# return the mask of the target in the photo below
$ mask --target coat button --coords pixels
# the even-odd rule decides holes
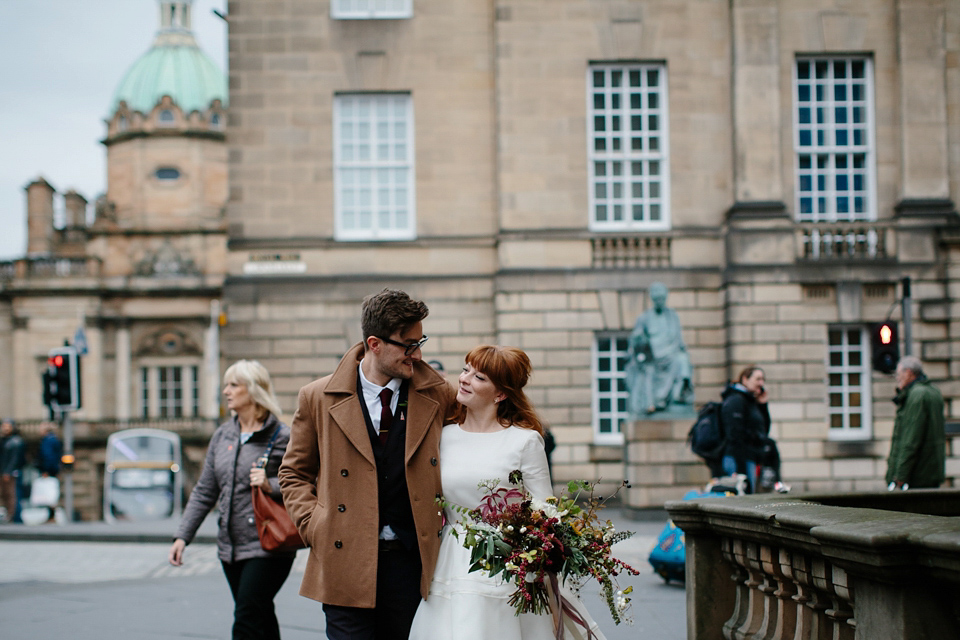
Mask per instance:
[[[341,512],[345,512],[346,509],[344,504],[340,504],[339,506],[338,504],[338,511]]]
[[[347,469],[342,469],[340,472],[340,473],[342,477],[346,477],[349,475]]]
[[[432,466],[437,466],[438,462],[436,457],[432,457],[434,458],[431,458],[430,462]]]
[[[334,544],[335,548],[339,549],[342,548],[342,541],[338,540],[336,540]]]

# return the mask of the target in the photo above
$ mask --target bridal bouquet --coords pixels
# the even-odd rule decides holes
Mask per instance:
[[[631,536],[633,532],[616,532],[611,521],[601,521],[597,513],[605,501],[593,496],[593,487],[587,482],[573,481],[568,484],[568,494],[535,501],[524,488],[520,470],[514,470],[508,480],[515,488],[497,488],[500,480],[484,481],[479,486],[487,492],[477,509],[458,509],[463,516],[460,527],[464,533],[463,546],[471,550],[471,571],[484,570],[492,576],[501,575],[516,587],[509,601],[518,614],[530,612],[537,614],[550,613],[551,591],[556,592],[558,578],[576,591],[591,578],[597,580],[615,623],[625,620],[632,587],[620,591],[615,577],[621,572],[635,575],[639,572],[611,554],[612,545]],[[579,503],[580,493],[589,492],[582,508]],[[456,527],[452,533],[460,539]]]

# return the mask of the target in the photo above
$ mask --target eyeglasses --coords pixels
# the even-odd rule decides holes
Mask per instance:
[[[387,338],[379,337],[382,341],[399,347],[404,348],[404,355],[409,356],[411,355],[423,346],[423,344],[430,338],[425,335],[419,341],[411,343],[404,343]]]

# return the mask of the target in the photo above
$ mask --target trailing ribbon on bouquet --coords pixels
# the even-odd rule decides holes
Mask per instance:
[[[585,635],[578,633],[577,637],[586,640],[597,640],[597,637],[590,628],[589,622],[583,618],[568,599],[561,594],[557,574],[552,572],[549,574],[548,589],[548,596],[550,603],[551,615],[553,619],[556,640],[564,640],[565,636],[564,626],[564,616],[576,625],[582,628]]]

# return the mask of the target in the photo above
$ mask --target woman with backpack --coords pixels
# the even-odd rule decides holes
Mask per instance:
[[[790,490],[780,481],[779,469],[780,463],[776,444],[769,436],[771,422],[767,405],[768,394],[765,388],[765,375],[763,370],[754,364],[742,369],[736,382],[732,382],[722,394],[721,420],[726,438],[722,463],[725,474],[741,473],[747,476],[749,493],[755,493],[757,488],[757,468],[763,466],[773,470],[774,490],[782,492]]]

